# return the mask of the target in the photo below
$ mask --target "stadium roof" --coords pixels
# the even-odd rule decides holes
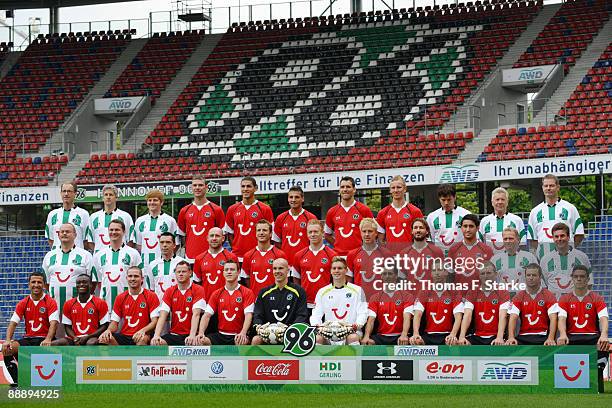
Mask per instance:
[[[144,1],[142,0],[0,0],[0,10],[11,10],[26,9],[43,8],[64,7],[81,6],[120,2],[131,1]]]

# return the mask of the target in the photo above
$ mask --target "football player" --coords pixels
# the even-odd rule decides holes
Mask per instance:
[[[361,246],[349,251],[346,259],[348,268],[347,276],[352,278],[353,282],[369,294],[375,292],[372,286],[372,282],[377,276],[373,271],[373,265],[376,258],[384,258],[389,254],[378,244],[378,231],[379,227],[374,218],[363,218],[359,225],[359,232],[361,239]]]
[[[523,220],[518,216],[508,212],[509,196],[508,191],[502,187],[498,187],[492,191],[491,201],[494,212],[484,217],[480,223],[480,238],[489,246],[493,249],[494,253],[503,252],[505,248],[503,244],[503,238],[502,234],[505,228],[512,228],[517,230],[519,234],[519,241],[520,245],[526,246],[527,242],[525,226]]]
[[[452,259],[454,267],[454,281],[457,283],[466,283],[470,284],[478,279],[476,272],[477,266],[490,259],[493,255],[492,249],[483,242],[478,240],[478,231],[479,223],[478,216],[473,214],[466,214],[461,221],[461,230],[463,239],[451,246],[448,252],[448,258]]]
[[[520,234],[518,230],[512,227],[507,227],[502,231],[502,235],[504,250],[500,252],[496,252],[490,260],[495,265],[499,275],[500,282],[507,283],[525,283],[525,267],[530,264],[537,263],[536,257],[530,252],[519,249],[520,241]]]
[[[110,245],[109,233],[108,229],[112,220],[121,220],[124,226],[123,243],[133,245],[134,224],[132,216],[128,213],[118,208],[117,207],[118,190],[113,184],[108,184],[102,187],[103,208],[90,216],[87,232],[87,241],[93,242],[95,254]]]
[[[206,294],[205,299],[208,300],[213,292],[218,289],[224,287],[225,283],[223,276],[223,268],[225,263],[229,260],[233,260],[237,262],[238,258],[231,252],[222,246],[225,238],[222,228],[214,227],[209,230],[207,239],[208,243],[208,249],[196,257],[194,265],[194,281],[201,284],[204,289]]]
[[[82,248],[90,247],[89,243],[85,244],[87,240],[87,230],[89,223],[89,213],[85,210],[75,205],[77,186],[75,182],[63,183],[60,188],[62,201],[62,207],[50,211],[47,217],[45,228],[45,235],[51,248],[57,248],[60,244],[59,230],[63,224],[70,223],[75,227],[75,237],[74,242],[77,247]]]
[[[427,215],[427,221],[432,241],[438,246],[447,254],[449,249],[454,243],[462,241],[461,222],[462,218],[470,212],[464,208],[456,205],[456,190],[454,184],[440,184],[437,189],[437,194],[441,207]]]
[[[419,208],[408,202],[406,198],[407,186],[403,177],[398,175],[392,178],[389,188],[392,199],[392,203],[383,208],[378,214],[376,218],[378,224],[380,228],[379,232],[384,235],[384,239],[388,245],[395,247],[399,251],[399,245],[403,246],[412,241],[412,224],[415,219],[423,218],[423,214]]]
[[[412,221],[412,231],[411,235],[413,240],[410,246],[401,251],[401,255],[405,255],[410,261],[409,269],[403,272],[407,279],[414,281],[431,280],[431,276],[430,272],[435,262],[443,262],[444,257],[444,253],[438,246],[427,240],[429,237],[429,226],[424,218],[417,218]]]
[[[177,265],[186,260],[175,254],[175,235],[169,232],[163,232],[158,239],[160,250],[160,257],[152,261],[145,269],[145,278],[146,286],[155,291],[161,303],[167,289],[176,284],[175,273]]]

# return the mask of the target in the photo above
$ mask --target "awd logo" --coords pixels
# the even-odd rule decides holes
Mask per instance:
[[[479,179],[479,166],[476,164],[468,164],[470,165],[458,166],[446,166],[444,169],[439,181],[441,183],[461,183],[474,182]]]
[[[62,354],[31,354],[31,385],[38,387],[62,387]]]
[[[531,81],[542,78],[543,76],[543,70],[540,68],[536,68],[534,69],[526,69],[521,71],[518,79],[519,81],[524,80]]]
[[[120,100],[114,100],[110,103],[109,110],[123,110],[128,109],[132,106],[132,102],[129,100],[124,100],[118,99]]]
[[[589,363],[589,355],[585,354],[554,354],[554,384],[555,388],[590,388]]]
[[[316,344],[315,328],[303,323],[295,323],[287,328],[284,335],[284,347],[282,351],[293,355],[299,357],[305,356],[309,354],[313,351]]]

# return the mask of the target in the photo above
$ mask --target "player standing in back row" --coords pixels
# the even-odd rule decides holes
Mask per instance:
[[[75,228],[76,235],[75,238],[75,245],[80,248],[85,248],[84,241],[87,241],[87,230],[89,223],[89,213],[85,210],[75,205],[77,186],[75,182],[63,183],[61,186],[62,207],[50,211],[47,217],[45,228],[45,236],[48,240],[49,244],[53,249],[60,245],[59,232],[60,227],[66,223],[72,224]]]
[[[329,243],[334,245],[334,250],[341,256],[345,256],[353,249],[360,247],[361,243],[361,238],[359,228],[360,223],[363,218],[373,218],[372,212],[366,205],[356,201],[354,197],[356,191],[355,182],[352,177],[346,176],[340,180],[340,203],[329,209],[326,216],[325,225],[325,230],[326,238]]]
[[[451,246],[455,243],[463,240],[461,229],[461,219],[470,212],[464,208],[456,205],[456,190],[454,185],[450,184],[440,184],[437,189],[437,194],[441,207],[428,215],[427,218],[432,241],[447,254]]]
[[[387,243],[387,246],[391,245],[394,250],[399,250],[407,245],[404,244],[412,242],[412,224],[415,219],[424,217],[420,209],[406,200],[407,186],[405,181],[402,176],[395,176],[392,180],[389,188],[393,202],[381,210],[378,214],[376,219],[380,227],[379,233],[384,234],[384,239]],[[393,245],[401,245],[401,247],[393,248]]]
[[[118,208],[117,207],[118,190],[114,185],[108,184],[102,188],[103,203],[104,207],[90,216],[89,225],[87,232],[87,241],[94,243],[94,249],[96,253],[110,246],[111,243],[108,229],[111,222],[116,219],[123,221],[124,227],[123,242],[126,244],[133,242],[134,225],[132,216],[128,213]]]
[[[273,213],[270,207],[264,203],[258,201],[255,197],[255,193],[258,189],[257,184],[254,178],[249,176],[242,179],[241,184],[241,188],[242,200],[229,207],[227,211],[224,230],[228,235],[228,240],[232,246],[232,251],[238,258],[241,263],[246,253],[257,245],[256,231],[255,227],[258,221],[264,219],[273,224],[274,218]]]

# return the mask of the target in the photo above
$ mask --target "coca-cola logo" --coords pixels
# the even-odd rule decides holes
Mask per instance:
[[[248,360],[248,379],[251,380],[299,380],[299,360]]]

